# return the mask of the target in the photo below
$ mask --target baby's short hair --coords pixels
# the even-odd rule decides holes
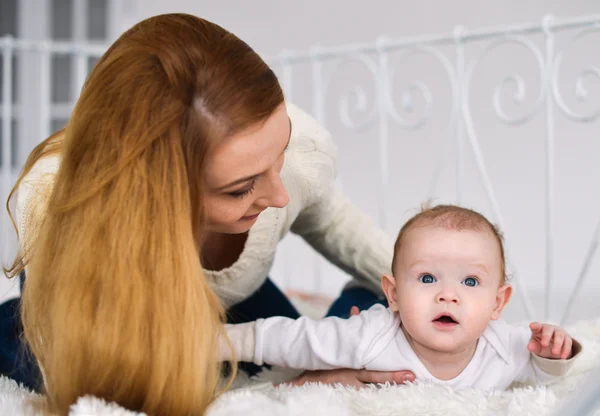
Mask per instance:
[[[499,245],[501,258],[501,263],[502,283],[506,283],[507,279],[506,272],[504,247],[502,234],[496,225],[492,224],[485,216],[473,210],[455,205],[439,205],[431,207],[427,203],[421,207],[421,211],[407,221],[401,229],[396,240],[394,247],[394,254],[392,264],[392,271],[396,270],[395,269],[398,253],[405,235],[409,230],[417,226],[432,225],[455,230],[472,230],[483,231],[487,230],[491,232],[497,240]]]

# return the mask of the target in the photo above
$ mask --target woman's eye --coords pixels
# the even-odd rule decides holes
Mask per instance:
[[[430,284],[435,282],[436,280],[436,278],[430,274],[424,274],[419,277],[419,279],[422,283],[426,284]]]
[[[464,279],[462,283],[466,286],[473,287],[477,286],[479,283],[477,279],[473,277],[468,277]]]
[[[235,198],[242,198],[246,196],[254,191],[255,181],[253,181],[250,186],[246,189],[229,193],[228,195],[229,195]]]

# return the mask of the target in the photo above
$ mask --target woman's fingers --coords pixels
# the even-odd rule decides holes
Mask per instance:
[[[392,383],[401,384],[408,381],[414,381],[415,377],[413,373],[409,371],[386,372],[362,370],[345,369],[331,370],[307,371],[286,383],[295,386],[300,386],[306,383],[315,382],[326,384],[340,384],[360,388],[366,387],[367,384],[375,384]]]
[[[387,382],[392,383],[401,384],[408,381],[415,381],[415,376],[412,372],[408,371],[401,371],[389,372],[377,371],[361,370],[357,377],[361,382],[366,383],[382,384]]]

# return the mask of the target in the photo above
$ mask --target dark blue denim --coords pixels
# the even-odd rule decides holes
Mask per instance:
[[[21,340],[23,331],[20,316],[20,298],[15,298],[0,304],[0,374],[10,377],[30,389],[36,391],[40,391],[41,382],[42,378],[36,362],[25,347]],[[21,273],[20,278],[21,290],[24,280],[24,273]]]
[[[357,306],[360,311],[367,309],[376,304],[381,304],[387,307],[388,303],[386,298],[378,295],[368,289],[360,287],[354,287],[343,290],[339,297],[334,301],[326,315],[327,316],[335,316],[345,318],[349,317],[351,306]]]

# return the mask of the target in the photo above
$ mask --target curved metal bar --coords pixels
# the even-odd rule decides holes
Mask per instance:
[[[545,83],[544,58],[538,47],[530,40],[519,36],[511,35],[507,35],[491,42],[479,56],[471,60],[466,70],[465,84],[468,91],[473,73],[479,63],[484,60],[489,53],[498,47],[510,42],[524,47],[531,52],[538,66],[542,82],[539,94],[533,107],[530,111],[519,117],[512,117],[507,114],[503,107],[501,97],[502,92],[505,88],[510,87],[514,88],[513,101],[518,104],[522,104],[526,96],[526,84],[522,76],[516,73],[507,76],[495,87],[493,97],[493,106],[497,116],[502,122],[512,125],[518,125],[523,124],[531,120],[542,105],[546,91]]]
[[[402,98],[402,108],[404,112],[410,112],[414,110],[414,97],[418,94],[422,96],[424,100],[424,109],[423,116],[414,121],[410,121],[401,116],[397,109],[392,96],[394,73],[399,64],[404,63],[407,59],[416,55],[423,54],[433,57],[441,64],[447,75],[450,83],[453,101],[452,113],[456,112],[455,99],[458,88],[456,78],[456,72],[454,66],[446,56],[438,49],[425,45],[415,45],[400,51],[400,56],[394,61],[394,66],[386,65],[382,70],[384,78],[388,80],[389,86],[383,93],[387,111],[395,122],[407,130],[415,130],[423,126],[431,118],[433,107],[433,95],[430,88],[425,82],[418,80],[409,83],[405,88],[401,90]]]
[[[376,100],[374,100],[372,108],[369,110],[367,95],[365,88],[358,85],[351,85],[348,92],[340,98],[339,109],[339,116],[341,121],[345,128],[356,131],[363,131],[369,128],[376,122],[378,110]],[[338,68],[353,62],[358,62],[364,65],[368,70],[372,76],[374,84],[376,83],[380,74],[378,66],[373,59],[364,54],[358,53],[352,53],[337,61],[334,66],[329,68],[327,72],[323,77],[322,92],[324,96],[335,73]],[[358,121],[351,116],[351,112],[367,113],[365,119]]]
[[[576,112],[570,107],[566,103],[560,91],[558,79],[563,59],[566,52],[579,40],[591,34],[600,32],[600,23],[593,27],[578,32],[563,49],[557,55],[554,64],[554,75],[551,81],[553,95],[559,108],[566,117],[574,121],[581,122],[590,122],[594,121],[600,117],[600,104],[596,110],[586,114]],[[575,97],[580,102],[584,102],[590,95],[585,87],[585,82],[586,78],[595,78],[600,82],[600,67],[590,65],[581,70],[576,79],[575,88]]]

